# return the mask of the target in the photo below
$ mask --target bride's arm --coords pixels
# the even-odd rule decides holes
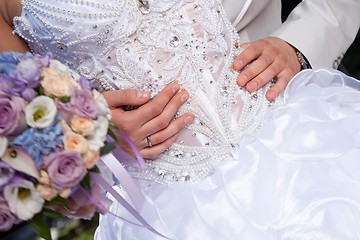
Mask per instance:
[[[13,17],[19,15],[21,11],[20,1],[10,1],[2,0],[0,3],[0,52],[9,51],[25,52],[29,50],[27,45],[19,36],[12,34],[13,29],[12,28],[12,21]]]

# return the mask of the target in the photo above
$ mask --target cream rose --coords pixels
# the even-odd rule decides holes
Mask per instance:
[[[71,92],[71,89],[66,82],[62,81],[58,75],[56,76],[52,76],[54,75],[47,73],[53,71],[52,69],[44,69],[43,72],[44,77],[42,81],[41,80],[41,84],[44,89],[45,94],[48,96],[57,96],[55,97],[69,96]]]
[[[90,132],[94,131],[94,126],[93,121],[87,118],[76,115],[73,115],[72,119],[71,117],[71,128],[76,132],[83,134],[90,133]]]
[[[39,182],[45,185],[50,185],[51,183],[50,179],[46,171],[42,170],[40,170],[40,173]]]
[[[48,201],[50,201],[58,195],[58,191],[56,189],[49,187],[51,186],[42,185],[38,185],[37,188],[37,190],[42,198]]]
[[[100,157],[99,151],[89,150],[87,150],[82,156],[84,160],[86,169],[90,169],[93,168],[98,161]]]
[[[64,146],[66,150],[74,151],[80,153],[84,153],[87,149],[87,140],[82,136],[73,132],[66,132],[63,138]]]

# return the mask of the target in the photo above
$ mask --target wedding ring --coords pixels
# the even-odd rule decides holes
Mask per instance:
[[[147,138],[146,136],[148,148],[149,146],[151,148],[153,146],[151,140],[149,135]]]

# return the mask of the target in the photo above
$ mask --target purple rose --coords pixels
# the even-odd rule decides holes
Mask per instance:
[[[75,109],[75,113],[83,117],[88,117],[94,119],[98,116],[98,108],[96,103],[91,92],[87,90],[75,90],[72,95],[71,98],[71,104]]]
[[[56,103],[62,116],[65,120],[69,120],[72,115],[74,114],[87,118],[96,119],[99,113],[99,110],[96,102],[93,97],[92,93],[88,90],[79,89],[75,89],[71,95],[71,97],[70,102],[65,103],[58,101],[56,101]]]
[[[11,96],[4,93],[0,90],[0,136],[16,136],[25,130],[27,127],[25,119],[24,109],[25,105],[25,101],[21,98],[16,96]]]
[[[57,189],[70,188],[76,186],[83,179],[87,172],[84,162],[79,153],[71,151],[63,151],[56,153],[52,154],[45,158],[44,162],[44,166],[50,178],[52,186]]]
[[[13,225],[19,223],[20,221],[9,209],[9,208],[5,200],[6,199],[0,198],[0,231],[7,231],[11,229]]]

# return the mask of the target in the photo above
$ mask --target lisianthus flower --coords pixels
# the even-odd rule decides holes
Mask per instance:
[[[2,157],[2,161],[6,163],[16,170],[27,174],[37,179],[38,179],[39,175],[39,173],[35,164],[35,163],[29,154],[22,149],[17,147],[12,147],[7,149],[5,153]]]
[[[20,58],[15,72],[14,71],[14,76],[18,79],[23,80],[26,84],[26,88],[35,88],[39,85],[40,71],[40,67],[36,61],[32,58]]]
[[[15,136],[20,133],[24,131],[27,127],[26,122],[24,118],[25,114],[24,115],[25,101],[21,98],[16,96],[12,96],[5,93],[0,90],[0,136]]]
[[[84,162],[79,153],[72,151],[64,151],[60,152],[54,153],[46,157],[43,164],[43,168],[47,171],[51,181],[51,185],[57,189],[70,188],[76,186],[83,179],[87,172]]]
[[[7,231],[11,229],[13,225],[19,223],[20,219],[19,221],[18,217],[11,212],[7,203],[5,199],[1,197],[0,198],[0,232]]]
[[[2,77],[3,87],[4,92],[8,93],[11,95],[20,96],[27,101],[31,101],[36,95],[35,88],[39,85],[40,73],[40,69],[48,64],[49,60],[49,56],[46,55],[44,56],[33,55],[29,53],[25,54],[17,55],[16,62],[16,68],[9,75],[9,71],[6,79],[3,75]]]
[[[50,97],[44,96],[39,96],[34,99],[27,105],[25,109],[25,113],[26,121],[29,126],[33,128],[45,128],[51,126],[55,118],[57,111],[57,110],[56,106],[54,102]]]
[[[6,163],[2,161],[0,161],[0,189],[11,181],[15,175],[15,172],[13,168],[12,168]]]
[[[77,82],[80,84],[82,90],[83,89],[91,90],[93,89],[93,85],[92,82],[85,78],[85,77],[82,76],[78,78]]]
[[[21,180],[23,181],[18,181],[12,184],[8,184],[4,189],[4,196],[7,201],[9,205],[10,211],[23,220],[28,220],[32,218],[36,214],[40,212],[43,208],[44,200],[35,188],[33,183],[27,180]]]
[[[1,158],[4,154],[6,150],[8,145],[8,141],[7,138],[0,136],[0,160]]]

